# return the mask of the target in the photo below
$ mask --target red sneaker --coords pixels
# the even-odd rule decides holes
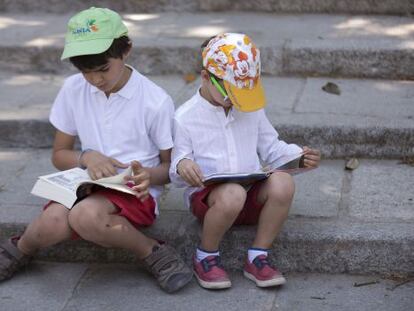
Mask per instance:
[[[231,282],[226,271],[222,267],[219,256],[209,256],[199,262],[193,256],[193,266],[196,277],[201,287],[208,289],[222,289],[231,287]]]
[[[243,273],[245,277],[255,282],[258,287],[267,287],[281,285],[287,282],[286,280],[280,272],[275,268],[270,265],[267,259],[267,256],[263,255],[258,255],[251,264],[247,258]]]

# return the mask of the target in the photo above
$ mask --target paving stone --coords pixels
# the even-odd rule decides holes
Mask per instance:
[[[219,291],[209,291],[201,288],[194,280],[180,291],[172,295],[166,294],[156,285],[155,281],[149,274],[133,265],[107,264],[76,264],[35,262],[23,273],[0,285],[0,299],[4,310],[12,311],[39,310],[60,310],[64,311],[81,310],[93,311],[126,310],[136,309],[138,305],[140,310],[223,310],[256,310],[271,311],[275,310],[322,311],[338,310],[385,311],[391,310],[410,311],[414,300],[412,293],[414,287],[413,282],[398,280],[383,279],[375,276],[303,273],[291,273],[285,274],[288,281],[283,287],[261,289],[242,276],[240,272],[231,272],[230,276],[233,283],[232,289]]]
[[[35,262],[30,267],[23,271],[18,273],[15,277],[10,280],[0,283],[0,293],[1,309],[11,311],[24,311],[28,310],[37,311],[51,311],[62,310],[75,291],[79,281],[87,268],[87,264],[70,264]]]
[[[397,221],[410,221],[414,220],[414,166],[399,164],[399,161],[361,161],[360,166],[353,172],[351,198],[350,199],[350,215],[359,219],[368,220],[372,220],[387,219]]]

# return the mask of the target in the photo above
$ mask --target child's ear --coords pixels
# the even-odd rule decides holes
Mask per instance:
[[[201,77],[203,81],[208,81],[210,80],[210,76],[208,72],[206,71],[208,70],[202,69],[201,72]]]

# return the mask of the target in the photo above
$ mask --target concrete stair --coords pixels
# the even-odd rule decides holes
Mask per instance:
[[[188,83],[183,80],[183,74],[198,72],[199,64],[199,46],[205,38],[222,31],[241,31],[250,34],[262,50],[264,82],[268,100],[267,114],[284,140],[321,149],[324,159],[318,170],[296,177],[297,192],[289,219],[274,246],[276,262],[283,271],[401,275],[414,275],[414,173],[414,167],[400,162],[414,156],[414,77],[414,21],[410,15],[414,4],[410,1],[343,0],[285,1],[281,0],[239,1],[235,4],[231,1],[101,1],[100,5],[123,11],[135,46],[130,63],[168,91],[179,106],[197,90],[199,80]],[[0,1],[0,238],[20,232],[40,210],[44,201],[28,194],[37,176],[54,171],[49,159],[53,130],[47,121],[48,111],[65,76],[74,72],[70,65],[59,60],[63,45],[65,24],[73,12],[91,5],[91,1]],[[169,185],[160,201],[161,215],[156,225],[146,232],[172,243],[188,261],[198,241],[199,225],[183,206],[182,191]],[[85,242],[70,242],[42,251],[37,258],[46,260],[69,261],[130,262],[134,260],[128,252],[97,247]],[[228,232],[223,243],[224,262],[230,267],[240,267],[255,228],[239,227]],[[345,160],[352,156],[362,158],[360,167],[353,171],[344,171]],[[328,82],[336,83],[342,91],[340,95],[329,94],[320,89]],[[368,15],[339,15],[353,13]]]
[[[411,192],[414,185],[414,167],[402,164],[394,160],[366,160],[361,161],[360,167],[352,172],[344,170],[345,160],[324,160],[318,170],[296,177],[297,191],[289,219],[275,244],[274,249],[278,266],[285,271],[346,273],[397,274],[408,275],[413,272],[414,260],[414,222],[413,203],[414,197]],[[26,224],[41,211],[41,207],[46,201],[28,194],[38,175],[54,171],[50,161],[50,150],[28,149],[3,149],[0,153],[0,160],[2,164],[0,171],[0,236],[5,237],[21,232]],[[149,234],[168,241],[178,249],[188,262],[199,238],[199,225],[184,207],[181,190],[169,185],[160,201],[161,214],[156,225],[147,230]],[[70,242],[41,252],[37,258],[60,261],[132,262],[134,257],[128,252],[98,247],[85,242]],[[251,242],[255,228],[242,226],[230,230],[223,242],[223,254],[226,264],[230,267],[241,267],[245,254],[245,250]]]
[[[197,72],[200,67],[200,45],[206,38],[220,32],[244,32],[250,34],[261,48],[262,54],[263,73],[270,75],[323,76],[361,78],[406,79],[414,79],[414,36],[412,28],[412,18],[391,16],[361,16],[307,14],[299,15],[281,15],[265,13],[227,12],[214,13],[214,18],[208,13],[167,13],[137,14],[133,11],[123,16],[130,30],[130,34],[135,46],[129,62],[145,74],[176,74]],[[66,72],[72,68],[69,63],[59,61],[63,46],[66,22],[72,14],[62,15],[39,13],[30,15],[14,14],[0,14],[0,26],[0,68],[6,68],[25,73],[29,71],[61,73]]]
[[[147,1],[143,0],[126,0],[120,1],[100,0],[99,5],[103,7],[107,7],[120,12],[164,12],[162,11],[191,12],[246,11],[252,11],[276,13],[326,13],[335,14],[339,13],[356,14],[382,14],[405,15],[413,14],[414,10],[414,3],[409,0],[343,0],[339,1],[333,0],[261,0],[257,1],[241,0],[237,1],[225,0],[174,0],[170,1],[158,0]],[[70,12],[74,12],[97,5],[96,1],[88,0],[73,0],[69,1],[47,0],[39,0],[35,1],[25,0],[0,0],[0,11],[7,12],[43,12],[56,13],[60,14]]]
[[[314,78],[300,78],[267,76],[263,78],[268,100],[267,112],[270,119],[281,135],[286,141],[294,141],[302,145],[311,145],[320,148],[325,158],[335,158],[357,156],[391,158],[414,155],[414,108],[412,101],[414,94],[414,82],[408,81]],[[53,140],[53,128],[48,122],[49,110],[63,80],[64,75],[40,74],[19,74],[8,71],[0,73],[0,93],[2,94],[0,124],[2,131],[0,147],[37,147],[50,148]],[[199,85],[199,79],[187,84],[181,75],[168,75],[166,76],[150,76],[153,80],[164,88],[173,98],[177,106],[194,94]],[[321,88],[328,82],[335,82],[341,90],[341,95],[327,94]]]

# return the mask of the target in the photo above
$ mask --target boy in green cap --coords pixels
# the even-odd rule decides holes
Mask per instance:
[[[90,8],[75,15],[69,20],[62,59],[68,59],[80,72],[67,79],[54,102],[49,120],[56,129],[52,159],[53,163],[60,171],[76,167],[86,168],[92,180],[114,175],[131,165],[134,173],[130,178],[137,196],[106,189],[98,189],[69,209],[56,202],[48,202],[40,216],[31,223],[22,236],[9,239],[0,246],[0,281],[7,279],[28,263],[37,250],[70,239],[82,238],[105,247],[131,249],[157,279],[161,288],[167,292],[174,292],[186,285],[192,279],[192,272],[172,248],[144,235],[137,228],[152,225],[158,213],[156,198],[160,195],[163,185],[169,182],[168,173],[171,149],[173,145],[171,131],[174,108],[172,100],[162,89],[125,63],[133,45],[127,35],[128,31],[117,13],[108,9]],[[73,150],[77,135],[81,143],[82,151]]]

